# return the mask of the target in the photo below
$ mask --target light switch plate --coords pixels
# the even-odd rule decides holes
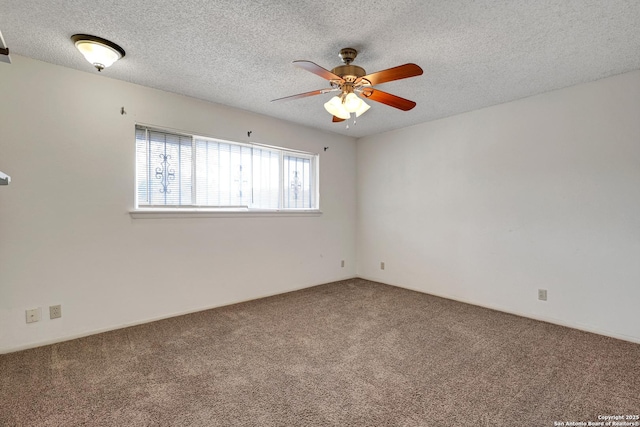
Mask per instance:
[[[34,308],[36,309],[32,309],[26,310],[26,323],[31,323],[38,322],[40,319],[40,308]]]

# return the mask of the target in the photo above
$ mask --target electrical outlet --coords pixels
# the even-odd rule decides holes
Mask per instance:
[[[341,260],[341,267],[344,268],[345,266],[345,261],[343,260]]]
[[[49,307],[50,311],[50,319],[54,319],[62,317],[61,316],[61,305],[54,305],[56,306],[51,306]]]
[[[545,289],[538,289],[538,299],[542,301],[547,301],[547,290]]]
[[[380,269],[383,270],[385,269],[385,264],[386,263],[382,262],[380,264]]]
[[[26,323],[30,323],[37,322],[40,320],[40,308],[34,308],[36,309],[32,309],[26,310]]]

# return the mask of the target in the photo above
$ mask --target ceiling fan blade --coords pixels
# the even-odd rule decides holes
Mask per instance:
[[[366,75],[356,80],[356,83],[362,80],[366,80],[370,82],[372,86],[375,85],[387,82],[412,77],[422,75],[423,71],[417,64],[410,63],[385,70]]]
[[[371,88],[367,88],[361,93],[364,98],[379,102],[404,111],[410,110],[416,106],[415,102],[375,89]]]
[[[317,90],[309,92],[303,93],[298,94],[281,98],[271,100],[271,102],[281,101],[285,101],[302,98],[311,96],[318,95],[335,91],[339,90],[337,89],[320,89],[322,90]]]
[[[304,69],[313,73],[327,80],[342,80],[341,77],[310,61],[299,60],[293,62],[294,65],[300,68]]]
[[[333,116],[332,122],[336,123],[337,122],[341,122],[345,120],[345,119],[340,118],[336,116]]]

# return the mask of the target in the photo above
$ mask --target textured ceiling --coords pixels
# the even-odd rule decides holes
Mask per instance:
[[[469,0],[322,1],[276,0],[262,3],[250,0],[183,0],[179,1],[133,0],[96,1],[92,0],[1,0],[0,29],[12,53],[92,73],[97,73],[74,48],[69,36],[78,33],[94,34],[119,44],[128,52],[125,58],[103,72],[105,76],[219,103],[342,134],[359,137],[411,125],[556,89],[640,68],[640,0]],[[333,124],[322,106],[333,94],[328,94],[280,103],[269,102],[273,99],[327,87],[326,80],[292,65],[292,60],[309,60],[329,69],[341,64],[337,54],[342,47],[354,47],[360,52],[355,62],[369,73],[412,62],[424,68],[423,76],[383,84],[376,88],[416,101],[418,106],[407,113],[372,101],[372,108],[347,130],[344,123]]]

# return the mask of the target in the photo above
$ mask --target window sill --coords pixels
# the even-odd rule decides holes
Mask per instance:
[[[309,217],[322,215],[321,210],[260,210],[238,209],[208,209],[204,208],[186,209],[157,208],[153,209],[138,209],[128,212],[133,219],[156,219],[179,218],[213,218],[228,217],[242,218],[253,217]]]

